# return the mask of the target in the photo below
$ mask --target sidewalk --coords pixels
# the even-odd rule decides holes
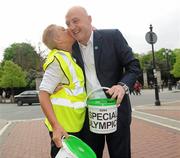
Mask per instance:
[[[173,102],[175,103],[160,105],[162,106],[145,106],[137,107],[133,113],[132,132],[132,157],[135,158],[179,158],[180,156],[180,106],[180,102]],[[142,119],[142,115],[136,115],[135,111],[136,112],[140,112],[140,114],[145,114]],[[174,126],[176,123],[176,127]],[[148,114],[147,116],[145,115]]]
[[[180,102],[173,102],[175,103],[160,105],[162,106],[143,106],[135,108],[133,112],[133,117],[131,127],[131,134],[132,154],[132,158],[179,158],[180,156]],[[5,158],[49,158],[50,139],[49,138],[48,133],[44,125],[42,120],[33,120],[31,121],[26,121],[11,123],[2,135],[0,135],[0,157]],[[106,147],[105,149],[103,158],[109,158],[108,153]],[[172,128],[176,125],[176,128]]]
[[[2,129],[8,122],[5,120],[0,119],[0,129]]]

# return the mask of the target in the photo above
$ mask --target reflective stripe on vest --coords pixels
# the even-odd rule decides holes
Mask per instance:
[[[58,107],[58,105],[62,106],[66,106],[76,109],[82,108],[86,106],[85,103],[86,102],[79,102],[81,101],[77,102],[72,102],[69,100],[61,98],[52,98],[51,100],[52,104],[57,105]]]
[[[68,55],[66,55],[61,52],[58,52],[62,54],[61,55],[59,54],[57,56],[60,61],[61,57],[65,62],[64,64],[66,64],[69,68],[69,73],[70,73],[69,77],[71,77],[73,82],[75,83],[75,88],[74,85],[72,88],[71,85],[72,87],[71,83],[69,86],[73,89],[66,89],[66,92],[70,94],[68,95],[73,95],[75,96],[84,92],[84,89],[78,80],[78,79],[75,69],[74,65],[71,64],[71,63],[75,61],[72,60],[72,58],[68,52]],[[71,60],[71,61],[69,66],[68,63],[69,60]]]

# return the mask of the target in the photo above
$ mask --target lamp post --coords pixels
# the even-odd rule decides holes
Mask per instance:
[[[157,36],[153,31],[152,32],[153,28],[151,24],[149,28],[150,30],[150,31],[146,33],[146,34],[145,38],[148,43],[151,44],[152,48],[153,64],[153,76],[154,80],[155,96],[155,104],[156,106],[160,106],[161,102],[160,104],[159,95],[159,91],[157,81],[156,65],[155,62],[154,47],[154,43],[158,42],[157,41]]]
[[[165,52],[162,54],[165,55],[167,64],[168,80],[168,90],[170,90],[171,92],[172,88],[171,82],[170,69],[170,65],[169,61],[170,63],[170,58],[169,57],[171,54],[171,50],[169,49],[165,49]]]

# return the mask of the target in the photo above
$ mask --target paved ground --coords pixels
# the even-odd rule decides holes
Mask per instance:
[[[0,118],[0,129],[2,129],[8,122],[5,120],[1,120]]]
[[[175,102],[177,103],[166,104],[159,106],[137,107],[133,113],[132,132],[132,157],[135,158],[180,158],[180,102]],[[143,118],[142,115],[137,115],[136,112],[143,112],[139,114],[144,114]]]
[[[133,118],[131,126],[132,148],[132,158],[180,158],[180,102],[175,102],[173,103],[164,104],[160,106],[156,106],[152,105],[136,107],[133,112]],[[46,129],[44,125],[42,120],[37,120],[14,122],[8,123],[4,120],[0,120],[0,126],[5,128],[1,128],[0,137],[0,157],[3,158],[49,158],[49,137]],[[105,148],[104,154],[103,158],[109,158],[107,148]]]

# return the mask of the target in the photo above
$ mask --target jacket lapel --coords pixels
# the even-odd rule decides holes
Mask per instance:
[[[102,51],[102,38],[98,31],[96,30],[94,31],[93,44],[94,54],[95,66],[97,75],[97,77],[100,69],[100,59]]]
[[[95,30],[93,36],[93,42],[94,56],[95,66],[97,75],[97,77],[100,70],[100,59],[102,51],[102,37],[97,30]],[[85,75],[84,65],[82,57],[80,50],[79,45],[76,41],[75,44],[73,46],[73,58],[74,56],[77,61],[77,63],[83,70]]]
[[[73,48],[73,57],[76,59],[77,63],[83,70],[84,72],[84,66],[82,56],[80,50],[79,45],[76,41],[75,43],[72,48]]]

